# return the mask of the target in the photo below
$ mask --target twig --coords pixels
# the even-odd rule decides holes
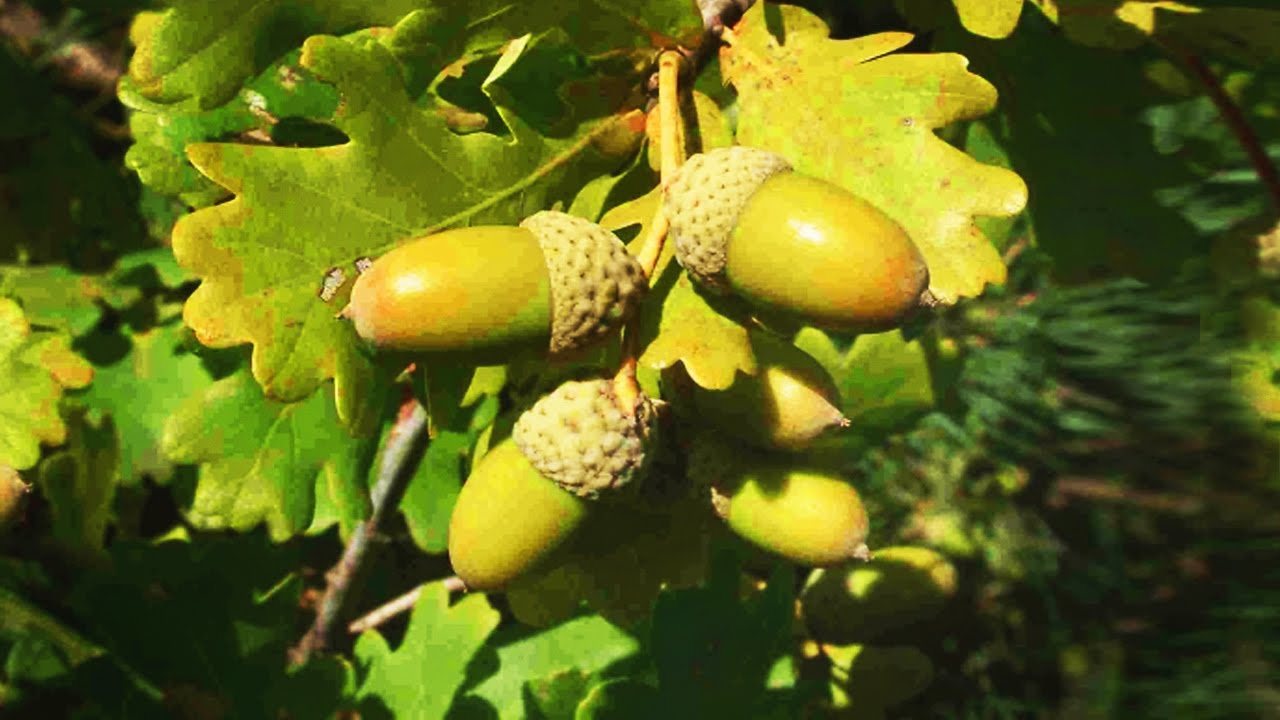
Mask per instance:
[[[328,649],[333,627],[337,624],[356,578],[368,557],[372,539],[378,532],[381,525],[397,506],[404,491],[415,472],[427,442],[427,413],[416,401],[411,401],[402,410],[388,438],[375,483],[370,493],[372,508],[369,518],[355,528],[338,562],[326,575],[326,590],[319,602],[315,620],[307,632],[290,652],[290,662],[295,665],[304,664],[314,653]]]
[[[684,56],[679,51],[665,51],[659,58],[658,82],[659,88],[658,109],[660,126],[661,186],[665,190],[683,161],[683,119],[679,105],[679,75]],[[640,391],[637,380],[637,356],[636,337],[638,333],[638,323],[634,318],[625,329],[623,341],[623,357],[614,380],[614,389],[620,409],[628,413],[633,412],[640,398]],[[646,279],[653,277],[669,228],[660,197],[647,234],[637,255],[637,260],[644,270]]]
[[[1050,494],[1050,505],[1065,502],[1066,498],[1075,497],[1098,501],[1132,505],[1159,512],[1168,512],[1176,514],[1193,514],[1202,510],[1205,504],[1197,498],[1185,495],[1143,491],[1126,488],[1110,482],[1092,478],[1068,476],[1057,480]]]
[[[424,586],[420,585],[371,611],[348,625],[348,631],[352,634],[358,634],[377,627],[398,615],[413,609],[421,595]],[[450,576],[440,581],[448,593],[465,592],[466,586],[458,576]]]
[[[1241,109],[1227,93],[1213,72],[1197,55],[1169,47],[1170,51],[1178,57],[1205,89],[1226,124],[1248,157],[1260,181],[1269,194],[1274,205],[1280,211],[1280,174]]]

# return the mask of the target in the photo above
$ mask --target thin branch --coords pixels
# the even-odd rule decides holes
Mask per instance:
[[[665,190],[683,161],[683,119],[679,104],[679,76],[684,56],[678,51],[664,51],[659,58],[658,83],[658,114],[660,126],[661,186]],[[613,383],[618,405],[625,413],[633,412],[640,398],[640,390],[636,376],[638,350],[636,346],[638,323],[633,319],[624,332],[623,345],[623,357]],[[668,229],[668,224],[660,197],[647,235],[637,255],[637,260],[642,267],[647,279],[652,277],[663,249]]]
[[[420,585],[376,608],[348,625],[348,631],[352,634],[358,634],[377,627],[390,620],[398,615],[411,610],[416,604],[421,595],[424,586]],[[451,576],[440,581],[448,593],[465,592],[466,586],[458,576]]]
[[[426,411],[415,401],[410,401],[402,410],[388,438],[375,483],[370,493],[372,508],[369,518],[355,528],[338,562],[326,575],[326,589],[318,604],[316,617],[311,627],[289,654],[293,665],[303,665],[313,654],[328,649],[334,626],[338,623],[356,578],[367,560],[373,540],[383,523],[396,508],[425,451],[428,425]]]
[[[1248,157],[1254,169],[1276,208],[1280,211],[1280,174],[1240,107],[1228,94],[1210,68],[1197,55],[1169,48],[1183,63],[1195,78],[1200,82],[1226,124]]]

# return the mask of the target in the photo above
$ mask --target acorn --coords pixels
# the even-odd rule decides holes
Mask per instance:
[[[786,456],[769,456],[724,445],[704,435],[695,438],[689,454],[688,474],[692,482],[708,491],[714,511],[737,534],[758,547],[801,565],[825,566],[867,556],[868,517],[859,494],[851,484],[835,473]]]
[[[915,647],[905,646],[874,646],[854,644],[850,645],[822,645],[823,653],[831,662],[833,705],[838,708],[851,707],[861,710],[882,709],[898,705],[926,690],[934,677],[933,664],[929,657]]]
[[[478,462],[463,486],[452,512],[448,540],[449,557],[454,571],[470,591],[498,591],[515,579],[547,563],[574,533],[586,515],[587,505],[582,499],[564,491],[537,471],[512,440],[508,439],[490,449]]]
[[[933,618],[956,591],[957,572],[946,557],[927,547],[898,546],[878,550],[870,561],[819,570],[807,582],[800,596],[801,615],[814,636],[825,642],[841,644],[873,641]]]
[[[635,492],[649,466],[657,416],[654,401],[642,395],[631,411],[622,410],[609,379],[569,380],[539,400],[516,420],[512,436],[491,449],[479,460],[457,499],[451,520],[448,544],[454,571],[470,590],[499,590],[538,569],[547,567],[588,515],[592,500],[630,496]]]
[[[388,350],[472,354],[477,360],[508,360],[511,352],[529,351],[559,356],[598,343],[618,329],[636,311],[648,286],[643,271],[616,235],[594,223],[562,212],[542,211],[528,217],[518,226],[479,226],[454,229],[411,240],[378,258],[357,278],[342,316],[351,320],[359,337]]]
[[[792,344],[758,331],[751,333],[751,344],[756,357],[758,370],[754,375],[739,374],[728,389],[710,390],[691,382],[687,384],[690,403],[696,416],[737,439],[760,448],[790,451],[802,450],[833,429],[847,427],[849,422],[840,411],[840,397],[834,378],[812,357]]]
[[[513,429],[514,442],[537,470],[569,493],[592,500],[637,489],[637,481],[647,469],[653,454],[648,451],[657,429],[658,417],[654,401],[642,395],[634,410],[626,413],[621,409],[611,380],[602,378],[564,382],[522,414]]]
[[[875,205],[828,181],[795,173],[785,158],[765,150],[733,145],[693,156],[680,168],[664,192],[664,209],[675,244],[676,258],[694,280],[715,293],[735,293],[759,308],[824,329],[863,332],[895,328],[919,305],[930,280],[924,257],[903,228]]]

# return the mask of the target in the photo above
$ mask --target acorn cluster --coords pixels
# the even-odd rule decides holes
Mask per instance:
[[[568,380],[521,410],[507,438],[497,432],[474,464],[454,507],[448,545],[454,570],[470,590],[499,591],[551,562],[590,515],[600,506],[653,505],[656,495],[695,498],[738,535],[765,550],[806,566],[831,566],[868,556],[866,511],[849,479],[808,459],[804,452],[820,438],[846,427],[836,381],[811,357],[763,324],[750,332],[758,370],[720,391],[697,386],[678,366],[663,373],[660,397],[637,396],[609,372]],[[344,313],[360,336],[381,350],[438,354],[480,366],[530,356],[551,361],[574,357],[613,338],[637,314],[649,289],[648,277],[617,236],[595,223],[558,212],[536,212],[517,226],[465,227],[411,240],[377,259],[356,281]],[[784,158],[763,150],[733,146],[693,156],[667,186],[662,197],[677,260],[703,293],[736,296],[746,308],[799,324],[851,333],[896,327],[917,307],[929,281],[923,256],[900,226],[878,208],[831,183],[795,173]]]

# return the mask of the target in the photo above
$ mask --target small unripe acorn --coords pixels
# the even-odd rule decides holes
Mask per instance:
[[[851,331],[881,330],[897,326],[918,303],[929,282],[928,268],[918,248],[898,223],[867,201],[828,181],[795,173],[784,158],[764,150],[733,145],[693,156],[682,166],[664,192],[664,211],[669,221],[678,260],[694,280],[716,292],[734,292],[755,305],[821,328]]]
[[[869,562],[851,564],[819,570],[808,581],[800,596],[801,615],[813,635],[822,641],[840,644],[872,641],[934,617],[956,590],[956,569],[944,556],[928,548],[908,546],[879,549]]]
[[[358,277],[342,315],[352,320],[357,334],[380,348],[405,351],[471,353],[484,360],[508,360],[510,352],[526,350],[555,354],[567,353],[600,341],[622,325],[637,308],[647,286],[642,269],[614,234],[592,222],[560,212],[543,211],[526,218],[519,226],[478,226],[450,230],[412,240],[383,255]]]
[[[627,412],[620,408],[612,380],[600,378],[564,382],[522,414],[513,429],[513,440],[534,467],[564,490],[589,500],[635,491],[652,457],[649,448],[656,434],[658,419],[653,400],[641,395],[633,411]]]
[[[848,422],[839,409],[840,397],[834,380],[816,360],[795,346],[763,332],[752,332],[751,341],[758,367],[755,375],[739,374],[728,389],[710,390],[688,382],[692,407],[698,416],[725,433],[757,447],[792,451],[804,449],[823,434],[835,428],[848,426]]]
[[[867,556],[868,518],[860,497],[855,488],[841,477],[825,469],[810,467],[791,457],[772,457],[725,446],[700,435],[693,444],[689,456],[688,472],[692,483],[709,489],[714,510],[736,534],[763,549],[802,565],[825,566]]]
[[[448,541],[449,555],[454,571],[469,590],[484,591],[500,590],[513,581],[548,562],[573,534],[587,514],[587,502],[561,489],[538,471],[509,438],[491,448],[478,462],[462,488],[452,512]]]

